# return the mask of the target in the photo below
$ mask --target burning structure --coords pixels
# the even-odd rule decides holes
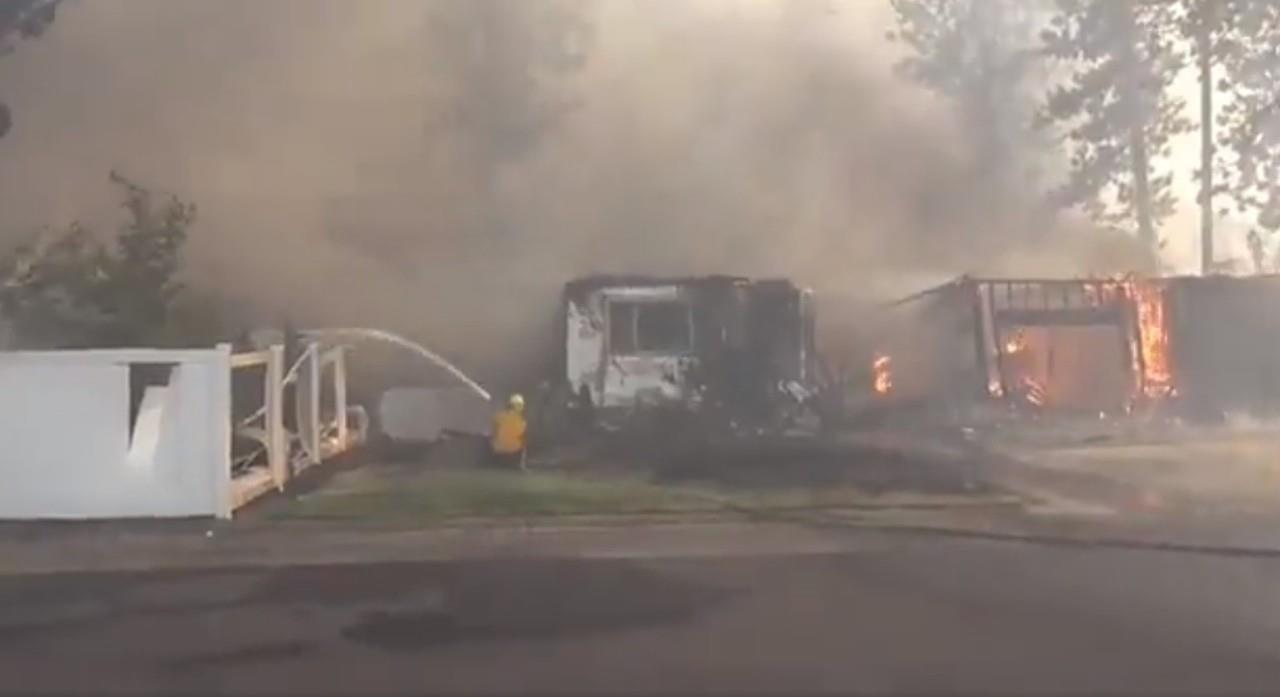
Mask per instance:
[[[590,411],[594,420],[615,423],[649,406],[674,407],[714,417],[717,422],[739,430],[759,431],[790,427],[811,406],[818,390],[813,293],[786,280],[756,280],[724,276],[673,278],[595,276],[576,280],[565,285],[562,304],[563,354],[555,376],[578,409]]]
[[[885,332],[893,348],[876,356],[871,366],[872,390],[884,399],[958,403],[979,398],[999,400],[1027,408],[1107,414],[1176,406],[1187,415],[1219,414],[1230,411],[1273,412],[1280,408],[1280,312],[1280,277],[1183,277],[1147,279],[1133,277],[1071,280],[970,278],[966,276],[895,302]]]

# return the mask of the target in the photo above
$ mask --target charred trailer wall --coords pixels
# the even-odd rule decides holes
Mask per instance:
[[[921,383],[928,387],[929,394],[942,405],[951,406],[973,401],[977,397],[986,395],[986,376],[982,368],[982,356],[979,352],[980,326],[976,323],[978,298],[976,285],[970,282],[961,284],[949,291],[925,300],[920,309],[923,327],[915,341],[928,347],[924,360],[908,367],[919,372]]]
[[[794,381],[808,387],[816,370],[811,294],[786,280],[753,281],[728,275],[690,278],[592,277],[572,282],[565,289],[561,320],[564,328],[563,381],[572,393],[587,396],[595,407],[628,409],[642,402],[691,402],[706,397],[724,405],[767,414],[773,407],[778,381]]]
[[[691,380],[716,411],[735,423],[768,423],[779,407],[780,387],[783,383],[797,383],[812,390],[816,366],[812,294],[785,280],[762,280],[758,281],[726,283],[697,283],[692,289],[699,338],[695,362],[689,374]]]
[[[863,340],[873,348],[874,355],[890,357],[892,389],[881,398],[894,403],[942,409],[972,401],[985,393],[985,375],[980,368],[976,284],[966,281],[950,284],[896,305],[869,322],[863,333]]]
[[[681,401],[688,397],[687,373],[695,361],[697,292],[687,284],[645,279],[617,278],[590,278],[568,284],[564,296],[565,346],[564,380],[571,391],[589,398],[594,406],[606,408],[634,406],[638,400]]]
[[[762,362],[759,378],[766,381],[781,380],[806,383],[814,371],[814,318],[811,294],[784,280],[766,280],[753,283],[748,293],[749,303],[748,322],[752,353]]]
[[[1249,278],[1221,277],[1191,277],[1171,279],[1165,298],[1170,315],[1170,335],[1173,369],[1179,401],[1191,416],[1216,417],[1227,412],[1246,412],[1261,416],[1280,414],[1280,276]]]

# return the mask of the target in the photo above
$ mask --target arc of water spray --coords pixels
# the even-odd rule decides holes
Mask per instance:
[[[330,336],[382,340],[411,350],[452,375],[486,401],[491,401],[490,393],[455,366],[435,353],[417,343],[399,335],[384,330],[365,328],[325,328],[299,331],[300,335],[307,337]]]

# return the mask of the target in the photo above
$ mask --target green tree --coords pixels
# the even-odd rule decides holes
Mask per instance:
[[[1185,103],[1170,93],[1170,86],[1185,64],[1186,52],[1179,33],[1182,8],[1175,2],[1133,2],[1121,0],[1058,0],[1057,10],[1043,36],[1043,52],[1060,66],[1066,79],[1048,92],[1040,117],[1042,125],[1057,127],[1071,150],[1068,182],[1058,191],[1060,204],[1081,206],[1102,223],[1137,229],[1140,239],[1154,251],[1158,246],[1156,225],[1175,210],[1171,172],[1158,164],[1170,154],[1172,138],[1192,128],[1183,113]]]
[[[17,40],[34,38],[40,36],[53,23],[60,0],[0,0],[0,57],[13,51]],[[12,124],[10,109],[4,101],[0,101],[0,137],[4,136],[9,130]]]
[[[1038,28],[1043,24],[1051,5],[1044,0],[890,0],[897,26],[889,38],[904,45],[910,51],[896,66],[897,73],[944,97],[955,106],[963,128],[974,145],[975,164],[980,176],[1016,177],[1021,182],[1038,168],[1038,159],[1044,154],[1045,144],[1032,127],[1038,78],[1042,78],[1042,62],[1036,50]]]
[[[1215,178],[1233,178],[1219,156],[1218,148],[1227,115],[1215,99],[1215,92],[1229,92],[1231,81],[1230,77],[1214,78],[1225,69],[1229,69],[1257,47],[1260,12],[1267,9],[1257,0],[1180,0],[1177,4],[1181,31],[1194,62],[1196,79],[1199,85],[1199,116],[1200,164],[1194,175],[1200,186],[1197,201],[1201,211],[1201,243],[1202,273],[1208,274],[1214,270],[1214,203],[1216,195],[1225,192],[1228,187],[1215,184]]]
[[[1250,252],[1259,271],[1268,266],[1266,245],[1280,227],[1280,5],[1266,0],[1231,0],[1216,14],[1223,23],[1214,46],[1214,58],[1219,74],[1214,86],[1222,97],[1215,119],[1216,137],[1214,143],[1219,154],[1215,160],[1216,184],[1211,191],[1233,202],[1236,212],[1251,219],[1255,226],[1247,236]],[[1219,213],[1227,214],[1225,206]]]
[[[109,343],[147,342],[164,330],[170,319],[171,311],[183,287],[177,277],[181,261],[181,252],[187,240],[188,228],[195,222],[196,212],[194,204],[183,202],[175,196],[159,197],[115,171],[109,178],[122,192],[122,206],[128,214],[127,221],[117,233],[113,252],[107,256],[106,274],[96,303],[112,321],[113,336],[105,337]]]
[[[1190,50],[1195,59],[1197,79],[1200,87],[1199,101],[1200,111],[1199,127],[1201,147],[1201,163],[1195,175],[1201,184],[1197,199],[1201,212],[1201,258],[1203,274],[1211,273],[1214,265],[1213,236],[1213,208],[1215,163],[1214,132],[1213,68],[1228,21],[1222,11],[1220,0],[1185,0],[1181,4],[1184,15],[1181,23],[1184,36],[1190,40]]]
[[[103,242],[84,226],[75,223],[62,233],[44,236],[46,241],[22,245],[4,261],[0,307],[18,343],[27,347],[98,347],[143,345],[180,340],[171,333],[183,288],[178,278],[183,247],[196,214],[195,206],[172,196],[159,196],[114,171],[110,181],[120,189],[127,218],[110,243]]]
[[[9,341],[21,348],[37,348],[87,346],[93,344],[92,335],[108,321],[90,301],[106,271],[105,249],[95,241],[89,231],[77,223],[57,235],[43,234],[35,241],[21,245],[6,258],[3,265],[4,283],[0,295],[0,305],[10,334]]]

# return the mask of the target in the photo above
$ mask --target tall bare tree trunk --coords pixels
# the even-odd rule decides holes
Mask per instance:
[[[1130,144],[1134,184],[1134,205],[1139,237],[1145,248],[1154,253],[1158,250],[1153,220],[1149,176],[1150,167],[1145,134],[1141,124],[1131,127]]]
[[[1154,255],[1157,251],[1149,177],[1150,163],[1144,126],[1146,119],[1140,107],[1143,101],[1138,81],[1139,66],[1135,43],[1139,37],[1135,27],[1134,7],[1128,2],[1116,2],[1110,7],[1119,13],[1117,19],[1122,39],[1120,49],[1122,99],[1126,102],[1131,121],[1129,134],[1133,186],[1133,208],[1141,243]]]
[[[1213,272],[1214,267],[1213,175],[1214,148],[1212,135],[1213,127],[1211,36],[1213,2],[1206,2],[1204,6],[1200,25],[1197,30],[1201,111],[1201,189],[1199,199],[1201,210],[1201,273],[1206,276]]]

